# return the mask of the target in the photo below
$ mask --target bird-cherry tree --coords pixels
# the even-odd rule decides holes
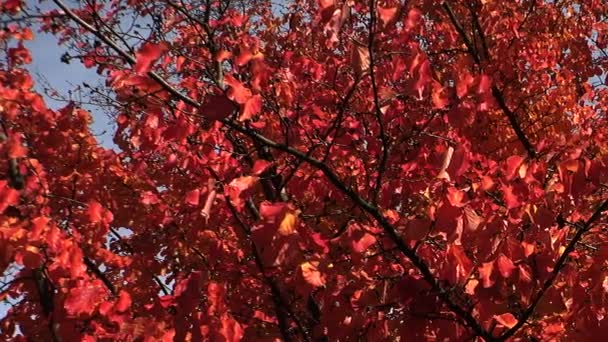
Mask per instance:
[[[7,312],[0,325],[2,340],[45,341],[110,340],[133,341],[366,341],[432,340],[486,341],[593,340],[608,331],[608,130],[608,3],[600,0],[297,0],[114,0],[50,1],[0,0],[0,66],[0,267],[4,273],[0,291]],[[61,60],[78,68],[94,68],[102,82],[80,85],[79,97],[47,88],[45,96],[66,101],[62,109],[49,109],[26,66],[34,59],[26,47],[39,32],[54,33],[65,52]],[[92,115],[87,110],[113,118],[114,148],[101,147],[91,129]]]

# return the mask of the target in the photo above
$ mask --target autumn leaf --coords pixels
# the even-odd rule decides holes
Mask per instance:
[[[460,207],[463,205],[462,202],[464,198],[464,193],[461,191],[453,187],[449,187],[448,189],[447,198],[450,204],[455,207]]]
[[[87,315],[91,315],[103,300],[106,293],[100,284],[100,280],[93,283],[76,287],[70,289],[64,304],[67,313],[72,316]]]
[[[283,236],[287,236],[292,234],[296,232],[297,224],[297,213],[293,212],[287,212],[281,221],[281,222],[278,229],[278,233]]]
[[[514,327],[517,323],[517,319],[510,313],[506,313],[499,315],[495,315],[494,318],[500,324],[510,329],[510,328]]]
[[[505,175],[507,180],[510,180],[514,178],[516,174],[517,170],[523,162],[523,158],[520,156],[515,155],[508,158],[507,157]]]
[[[8,146],[8,158],[21,158],[26,156],[27,154],[27,149],[24,147],[20,136],[16,134],[11,134],[8,139],[6,143]]]
[[[406,18],[405,25],[406,30],[410,30],[417,26],[421,20],[422,14],[420,10],[416,8],[412,8],[408,13]]]
[[[608,249],[604,229],[607,223],[608,145],[605,78],[608,40],[604,1],[587,1],[580,9],[570,1],[545,1],[531,10],[529,1],[431,2],[329,0],[281,1],[280,11],[270,2],[212,1],[201,7],[190,2],[163,2],[163,7],[139,1],[65,1],[62,9],[47,11],[22,0],[0,0],[2,17],[0,87],[0,271],[14,281],[3,284],[0,299],[12,301],[0,332],[4,339],[85,341],[102,340],[131,341],[348,340],[358,335],[369,341],[500,339],[505,339],[601,341],[605,330]],[[97,72],[96,82],[72,80],[81,88],[65,95],[48,67],[36,78],[25,65],[47,62],[33,37],[33,30],[59,38],[58,52],[71,71],[59,75],[71,81],[83,67]],[[48,98],[70,102],[60,109],[46,106]],[[97,108],[111,115],[109,120],[86,109]],[[129,26],[121,27],[121,18],[129,18]]]
[[[185,199],[186,203],[187,203],[193,206],[197,206],[199,203],[200,194],[200,190],[198,189],[194,189],[196,190],[192,190],[186,193],[186,197]]]
[[[497,267],[500,273],[504,278],[508,278],[516,268],[516,267],[510,259],[503,254],[500,254],[496,262],[497,263]]]
[[[485,262],[478,268],[480,279],[482,280],[482,284],[484,288],[488,288],[492,286],[493,286],[494,282],[491,278],[494,267],[494,262]]]
[[[504,199],[508,209],[516,208],[520,206],[521,206],[521,202],[517,195],[514,192],[514,190],[512,186],[504,186],[502,187],[503,191]]]
[[[241,105],[245,104],[252,96],[251,90],[244,86],[243,83],[238,80],[231,75],[226,75],[224,80],[225,84],[229,86],[230,88],[228,92],[228,99],[232,100]]]
[[[325,285],[325,281],[324,277],[320,272],[317,267],[318,267],[318,262],[304,262],[299,267],[301,274],[303,278],[306,282],[314,287],[320,287]]]
[[[476,231],[478,228],[480,224],[482,219],[481,218],[473,209],[467,206],[464,209],[464,215],[466,222],[466,228],[471,231]]]
[[[146,73],[150,71],[152,66],[154,62],[160,58],[169,48],[168,44],[164,42],[156,43],[145,43],[139,50],[136,54],[136,63],[134,67],[135,72],[140,73]]]
[[[353,237],[351,238],[353,251],[357,253],[363,253],[371,246],[376,243],[376,237],[366,232],[361,232],[361,234],[353,234]],[[356,237],[357,235],[361,236],[357,239]]]
[[[397,18],[399,11],[400,7],[396,6],[392,7],[383,7],[379,6],[378,9],[379,17],[382,23],[385,27],[394,22]]]
[[[130,308],[132,301],[131,297],[129,293],[123,290],[121,290],[119,294],[119,297],[114,307],[116,311],[120,313],[124,312]]]
[[[205,100],[205,104],[200,108],[204,115],[211,119],[220,121],[228,117],[232,114],[236,107],[234,103],[224,95],[209,95]]]
[[[447,106],[449,102],[445,89],[437,82],[433,82],[432,91],[432,101],[434,108],[439,109],[441,109]]]
[[[226,191],[230,198],[232,202],[237,208],[241,208],[244,204],[244,198],[249,195],[252,189],[257,182],[259,178],[255,176],[243,176],[245,177],[234,178],[228,185]]]
[[[223,337],[225,341],[230,342],[236,342],[241,340],[244,334],[243,328],[241,326],[237,321],[232,318],[226,313],[221,316],[221,328],[219,332]]]
[[[90,222],[95,223],[97,223],[101,221],[103,217],[103,208],[99,202],[94,201],[90,201],[87,208],[87,212]]]
[[[239,121],[243,121],[252,119],[255,115],[259,114],[262,108],[262,97],[259,95],[254,95],[247,100],[242,106],[241,114],[239,117]]]
[[[257,176],[261,175],[264,172],[272,165],[271,163],[265,160],[257,160],[254,164],[252,171],[253,174]]]

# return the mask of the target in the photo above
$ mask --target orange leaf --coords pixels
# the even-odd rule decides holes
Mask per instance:
[[[491,276],[493,271],[494,266],[494,262],[487,262],[482,264],[478,269],[480,277],[482,281],[483,285],[484,288],[488,288],[492,286],[495,282],[491,280]]]
[[[449,187],[451,188],[448,188],[448,192],[447,197],[451,205],[455,207],[461,207],[462,205],[462,201],[464,198],[464,193],[461,191],[453,187]]]
[[[323,275],[317,270],[318,262],[305,262],[300,265],[300,270],[303,277],[306,282],[311,285],[315,287],[320,287],[325,285],[325,281]]]
[[[352,66],[358,76],[360,76],[364,73],[368,71],[370,66],[370,56],[369,51],[367,47],[353,41],[351,53]]]
[[[434,108],[439,109],[441,109],[447,106],[449,102],[446,92],[444,88],[441,84],[437,82],[433,82],[432,91],[431,98],[432,96],[432,101]]]
[[[495,315],[494,318],[499,323],[504,326],[508,328],[511,328],[517,324],[517,319],[510,313],[504,313],[506,314],[499,315]]]
[[[287,212],[289,213],[286,213],[280,224],[278,229],[278,233],[283,236],[287,236],[293,234],[296,230],[297,224],[296,226],[297,220],[297,214],[292,212]]]
[[[497,258],[497,267],[500,273],[504,278],[508,278],[516,267],[515,266],[511,260],[503,254],[499,254],[501,255]]]

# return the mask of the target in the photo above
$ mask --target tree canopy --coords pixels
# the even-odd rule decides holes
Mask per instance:
[[[0,322],[1,340],[32,341],[328,341],[439,340],[486,341],[593,340],[608,332],[608,134],[608,2],[597,0],[365,0],[120,0],[44,1],[0,0],[0,269],[4,273],[0,296],[10,307]],[[33,57],[25,46],[41,31],[55,34],[64,53],[62,62],[96,70],[101,82],[81,85],[80,96],[67,98],[52,88],[45,95],[66,100],[61,109],[50,109],[27,68]],[[91,129],[93,114],[112,117],[113,147],[101,147]]]

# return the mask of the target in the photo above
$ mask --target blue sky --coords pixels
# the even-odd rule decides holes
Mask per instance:
[[[69,65],[61,62],[61,56],[65,52],[65,48],[58,46],[56,37],[50,34],[36,32],[34,40],[27,42],[26,46],[30,51],[34,60],[28,67],[35,81],[37,91],[45,97],[46,102],[49,107],[56,110],[66,105],[66,103],[54,100],[45,94],[44,88],[48,87],[67,97],[70,90],[74,90],[84,82],[94,85],[101,79],[94,69],[87,69],[77,60],[72,60]],[[98,141],[105,147],[112,147],[112,136],[109,118],[106,114],[93,107],[84,105],[84,108],[88,110],[93,114],[94,122],[92,125],[92,130],[97,136]],[[102,134],[105,130],[106,134]]]

